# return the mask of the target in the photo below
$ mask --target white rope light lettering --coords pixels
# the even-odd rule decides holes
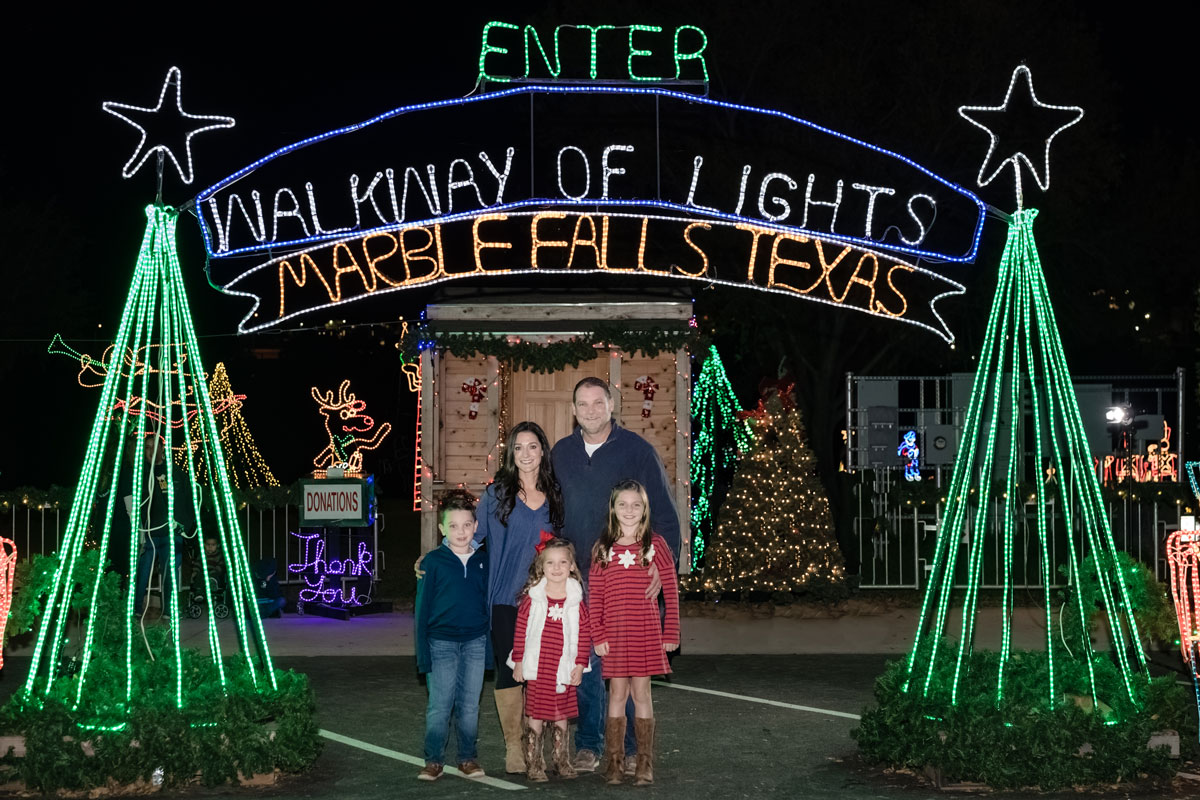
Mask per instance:
[[[794,191],[798,186],[795,180],[785,173],[775,172],[767,175],[761,181],[758,203],[759,212],[765,218],[771,221],[780,221],[786,219],[791,214],[791,207],[787,200],[777,195],[770,198],[772,203],[782,209],[781,213],[775,215],[766,209],[766,199],[769,184],[775,180],[781,180],[785,182],[789,189]],[[741,203],[739,199],[739,208]]]
[[[806,188],[804,214],[800,227],[807,227],[810,207],[815,206],[823,206],[832,208],[832,217],[828,231],[833,232],[835,228],[837,216],[843,198],[843,182],[840,178],[837,182],[836,197],[831,201],[812,200],[812,190],[817,177],[813,174],[809,174]]]
[[[583,150],[578,147],[569,145],[564,147],[559,150],[556,161],[557,167],[557,182],[558,188],[563,197],[575,201],[579,201],[586,197],[590,189],[590,167],[588,159]],[[565,190],[563,183],[563,155],[568,151],[578,152],[584,168],[585,183],[583,193],[574,196]]]
[[[215,204],[208,201],[257,169],[295,151],[399,117],[433,109],[454,108],[520,95],[644,96],[685,102],[688,108],[704,107],[750,113],[765,121],[778,118],[886,158],[879,165],[886,169],[891,161],[916,171],[920,183],[903,192],[893,179],[844,181],[836,175],[813,177],[803,194],[791,187],[800,172],[766,168],[761,171],[743,162],[738,186],[721,187],[699,174],[711,154],[689,153],[693,180],[666,186],[662,196],[646,197],[647,175],[640,175],[629,185],[641,188],[633,193],[614,190],[613,177],[636,172],[613,153],[635,145],[629,140],[593,151],[588,147],[550,148],[548,154],[557,153],[557,173],[542,186],[531,177],[513,198],[510,177],[537,162],[538,154],[504,143],[503,169],[499,151],[488,148],[467,166],[458,160],[450,177],[450,163],[379,166],[384,178],[371,178],[378,170],[337,178],[336,200],[324,201],[328,178],[315,185],[322,209],[338,228],[369,230],[448,219],[440,193],[454,190],[454,214],[472,215],[585,201],[590,205],[619,205],[691,213],[699,211],[715,219],[748,224],[784,225],[819,236],[832,234],[869,248],[881,247],[910,256],[959,263],[973,261],[978,248],[986,206],[977,196],[901,155],[779,111],[725,102],[655,87],[541,85],[519,87],[456,99],[416,104],[395,109],[362,122],[295,142],[253,162],[197,196],[204,245],[212,258],[223,258],[267,251],[298,250],[336,237],[310,219],[304,227],[272,219],[272,228],[307,229],[305,235],[275,235],[256,222],[249,187],[239,202],[218,195]],[[949,212],[957,225],[965,209],[972,220],[952,247],[944,230],[930,243],[934,220],[953,197]],[[568,148],[584,163],[584,181],[561,176]],[[599,165],[601,191],[591,196],[590,157],[609,158]],[[414,179],[430,212],[408,206]],[[288,193],[279,196],[279,217],[295,215]],[[752,180],[759,186],[760,204],[746,203]],[[280,185],[255,187],[264,197],[277,194]],[[827,220],[839,221],[854,232],[833,231]],[[522,30],[513,27],[511,44],[519,43]],[[845,185],[857,183],[855,194],[845,195]],[[831,213],[813,213],[815,205],[827,208]],[[800,219],[817,221],[807,228]],[[462,194],[469,187],[476,196]]]
[[[616,144],[605,147],[602,154],[602,198],[607,199],[609,196],[609,178],[613,175],[623,175],[627,173],[624,167],[609,167],[609,159],[610,153],[614,151],[630,152],[634,152],[634,146],[630,145],[625,145]]]
[[[876,198],[879,194],[891,196],[895,194],[895,189],[888,187],[883,187],[871,186],[859,183],[852,183],[852,189],[868,192],[869,197],[865,224],[864,237],[871,238],[873,231],[873,217]]]
[[[131,156],[122,169],[122,177],[127,179],[133,177],[153,154],[162,153],[171,161],[184,184],[191,184],[194,178],[191,144],[192,137],[210,130],[233,127],[236,123],[233,117],[210,115],[196,115],[184,111],[182,107],[181,70],[177,67],[171,67],[167,73],[156,106],[150,108],[109,101],[102,102],[102,109],[137,129],[141,137]],[[147,129],[132,117],[140,115],[154,115],[162,113],[169,87],[174,87],[175,107],[180,117],[205,123],[187,132],[183,147],[186,160],[186,171],[173,151],[168,145],[160,144],[145,148],[148,138]]]

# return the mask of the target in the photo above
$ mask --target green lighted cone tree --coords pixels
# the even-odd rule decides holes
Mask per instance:
[[[1005,506],[996,536],[1002,553],[1003,581],[999,658],[994,678],[996,703],[1004,702],[1011,651],[1012,570],[1018,518],[1027,499],[1034,499],[1045,617],[1047,668],[1044,702],[1050,708],[1062,700],[1064,691],[1086,693],[1095,704],[1138,703],[1139,689],[1145,686],[1145,661],[1123,571],[1117,567],[1117,553],[1033,237],[1034,208],[1015,212],[1001,260],[999,280],[965,422],[962,448],[955,465],[914,643],[907,660],[909,676],[904,689],[957,705],[967,673],[966,664],[973,645],[985,548],[992,546],[989,522],[992,501]],[[1072,576],[1078,573],[1086,552],[1095,558],[1102,601],[1113,638],[1113,657],[1121,675],[1117,686],[1102,686],[1096,672],[1097,655],[1087,634],[1072,642],[1056,643],[1049,552],[1053,524],[1048,509],[1049,483],[1036,480],[1036,498],[1024,498],[1017,492],[1023,443],[1018,439],[1019,425],[1008,425],[1006,463],[996,461],[998,422],[1002,409],[1018,409],[1023,397],[1030,403],[1034,466],[1049,461],[1065,490],[1057,500],[1067,516],[1067,530],[1082,533],[1082,546],[1067,536]],[[949,610],[964,533],[970,538],[964,573],[967,586],[954,648],[939,647],[949,628]],[[1059,661],[1073,652],[1088,668],[1084,686],[1066,686]],[[999,499],[992,496],[1003,486]]]
[[[741,458],[702,572],[703,587],[710,591],[820,592],[844,586],[844,564],[835,536],[827,498],[815,472],[815,458],[807,443],[798,408],[785,409],[778,395],[769,399],[753,424],[754,447]]]
[[[1040,784],[1042,789],[1170,773],[1166,753],[1146,749],[1151,732],[1183,725],[1187,701],[1170,680],[1150,679],[1134,613],[1130,582],[1137,571],[1123,568],[1114,542],[1033,235],[1036,210],[1021,208],[1020,161],[1033,166],[1020,152],[1009,159],[1016,173],[1018,209],[1011,217],[995,292],[912,647],[906,659],[893,663],[876,684],[877,707],[867,711],[854,734],[867,757],[903,766],[936,769],[948,780],[980,780],[1000,789]],[[1025,518],[1039,553],[1044,650],[1023,651],[1012,648],[1013,570],[1025,538]],[[1000,625],[997,638],[978,636],[979,600],[985,559],[995,556],[1000,566]],[[1073,586],[1061,594],[1054,592],[1050,548],[1056,532],[1053,507],[1059,511]],[[1091,620],[1098,605],[1104,609],[1112,651],[1096,652],[1086,624],[1063,624],[1063,618]],[[1040,104],[1027,85],[1034,104],[1073,117],[1046,138],[1047,155],[1052,136],[1082,117],[1082,109]],[[998,425],[1002,416],[1019,416],[1023,406],[1030,410],[1024,424]],[[1033,491],[1019,491],[1020,480],[1035,475]],[[1044,465],[1053,466],[1054,484],[1040,479]],[[1021,76],[1028,80],[1027,68],[1015,70],[1008,94]],[[956,585],[962,586],[961,607],[952,612]],[[1002,111],[1005,107],[960,109],[960,113]]]
[[[199,771],[210,783],[282,767],[295,769],[314,757],[317,749],[310,696],[303,676],[274,670],[256,603],[255,590],[240,528],[175,246],[176,211],[150,205],[147,227],[114,344],[128,359],[114,358],[101,392],[80,476],[53,572],[33,594],[44,603],[26,684],[0,716],[0,723],[26,735],[30,755],[18,769],[28,785],[46,790],[149,777],[160,766],[166,783],[189,780]],[[193,458],[182,473],[168,468],[159,482],[168,520],[196,519],[198,537],[217,536],[227,568],[226,588],[237,646],[223,645],[214,615],[207,615],[206,625],[206,651],[182,647],[179,602],[163,602],[163,625],[146,625],[135,614],[135,586],[104,568],[108,565],[135,576],[142,534],[128,514],[118,487],[130,486],[133,508],[140,509],[149,497],[147,447],[194,449],[186,412],[193,403],[205,436],[197,446],[212,480],[200,486]],[[86,760],[75,743],[80,731],[95,731],[115,742]],[[162,410],[110,417],[115,398],[147,398],[142,407]],[[213,587],[205,558],[198,559],[206,601],[213,608]],[[176,563],[178,540],[168,535],[164,563]],[[280,726],[272,736],[262,728],[261,720],[274,717]]]
[[[694,564],[700,563],[712,534],[716,508],[716,489],[719,475],[733,466],[739,454],[748,451],[752,441],[747,422],[737,416],[737,401],[716,348],[711,345],[692,395],[693,420],[700,426],[693,448],[690,471],[694,495],[691,517]]]

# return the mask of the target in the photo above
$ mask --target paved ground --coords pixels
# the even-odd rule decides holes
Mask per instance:
[[[535,786],[502,773],[502,742],[487,683],[480,727],[480,761],[499,782],[487,786],[449,775],[431,785],[416,781],[423,734],[424,687],[416,676],[414,658],[401,656],[279,657],[278,665],[308,673],[318,697],[321,728],[336,738],[327,739],[324,752],[311,772],[264,789],[189,790],[179,797],[355,798],[382,800],[398,797],[506,797],[512,792],[548,798],[581,798],[625,796],[687,798],[882,798],[909,800],[973,795],[936,790],[909,776],[888,774],[859,762],[849,732],[856,723],[854,717],[870,699],[870,687],[889,655],[694,656],[677,658],[670,686],[655,685],[654,694],[659,723],[657,781],[653,788],[607,787],[597,774]],[[8,695],[28,668],[28,658],[15,657],[5,666],[0,695]],[[1198,796],[1180,788],[1172,797]],[[1016,798],[1021,794],[990,794],[998,798]],[[1156,793],[1139,792],[1132,796],[1157,797]],[[1122,790],[1106,796],[1128,796]]]
[[[685,620],[685,653],[675,660],[670,685],[655,685],[654,694],[659,726],[656,786],[648,788],[608,787],[597,774],[535,786],[503,773],[503,745],[491,697],[491,682],[485,684],[480,730],[480,761],[496,780],[481,784],[447,774],[433,785],[414,780],[421,763],[425,693],[412,657],[409,615],[391,614],[344,621],[290,617],[266,622],[277,665],[309,674],[318,701],[321,727],[328,734],[324,752],[311,772],[263,789],[190,789],[179,797],[345,798],[384,800],[399,797],[502,797],[516,795],[582,798],[627,796],[685,798],[878,798],[917,800],[978,794],[940,791],[911,776],[890,774],[859,762],[849,731],[857,724],[855,717],[871,700],[871,684],[893,654],[825,652],[835,629],[846,650],[870,648],[881,620],[863,620],[861,635],[854,635],[852,623],[793,620]],[[8,658],[0,683],[0,701],[16,688],[27,674],[29,658],[19,650]],[[1188,783],[1179,782],[1171,797],[1200,796]],[[1116,791],[1105,797],[1160,797],[1161,793]],[[731,641],[767,655],[730,654]],[[988,793],[991,798],[1014,798],[1026,795]],[[909,631],[913,622],[891,620]]]

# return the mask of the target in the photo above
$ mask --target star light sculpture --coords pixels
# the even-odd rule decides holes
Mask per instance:
[[[989,148],[978,173],[977,182],[981,188],[990,184],[1007,165],[1011,164],[1013,168],[1018,211],[1023,207],[1023,197],[1020,166],[1022,162],[1028,167],[1040,189],[1047,192],[1050,182],[1049,157],[1051,143],[1058,134],[1079,122],[1084,117],[1084,110],[1077,106],[1065,106],[1043,103],[1037,97],[1033,87],[1031,72],[1025,65],[1020,65],[1013,71],[1005,97],[1000,106],[960,106],[957,111],[964,119],[988,133],[990,139]],[[999,137],[985,121],[995,115],[1007,113],[1011,103],[1024,103],[1045,111],[1045,115],[1056,127],[1044,138],[1044,148],[1041,158],[1041,173],[1029,156],[1021,150],[1015,150],[1006,156],[1002,148],[998,154]],[[1014,91],[1020,79],[1023,89],[1014,101]],[[1004,156],[998,163],[994,163],[993,156]],[[994,164],[994,168],[988,173],[989,166]]]
[[[150,156],[156,153],[169,157],[184,184],[191,184],[194,178],[191,144],[192,138],[201,133],[216,129],[234,127],[235,118],[224,116],[191,114],[183,110],[181,95],[181,69],[172,66],[167,72],[156,107],[149,108],[108,101],[102,103],[103,110],[126,122],[138,130],[141,137],[133,153],[122,169],[122,177],[128,179],[138,172]],[[166,144],[156,144],[150,148],[145,147],[149,138],[146,128],[134,118],[140,115],[157,115],[163,112],[168,90],[174,88],[174,104],[179,117],[203,123],[187,132],[183,146],[186,158],[186,172],[182,166],[174,151]]]

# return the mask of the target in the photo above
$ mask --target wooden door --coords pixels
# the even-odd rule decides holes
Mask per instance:
[[[571,405],[571,393],[577,382],[586,377],[598,377],[606,381],[610,379],[609,370],[611,358],[608,353],[604,353],[593,360],[549,374],[524,371],[515,372],[512,377],[512,399],[509,421],[510,426],[525,420],[535,421],[543,428],[551,445],[572,432],[574,425],[574,417]]]

